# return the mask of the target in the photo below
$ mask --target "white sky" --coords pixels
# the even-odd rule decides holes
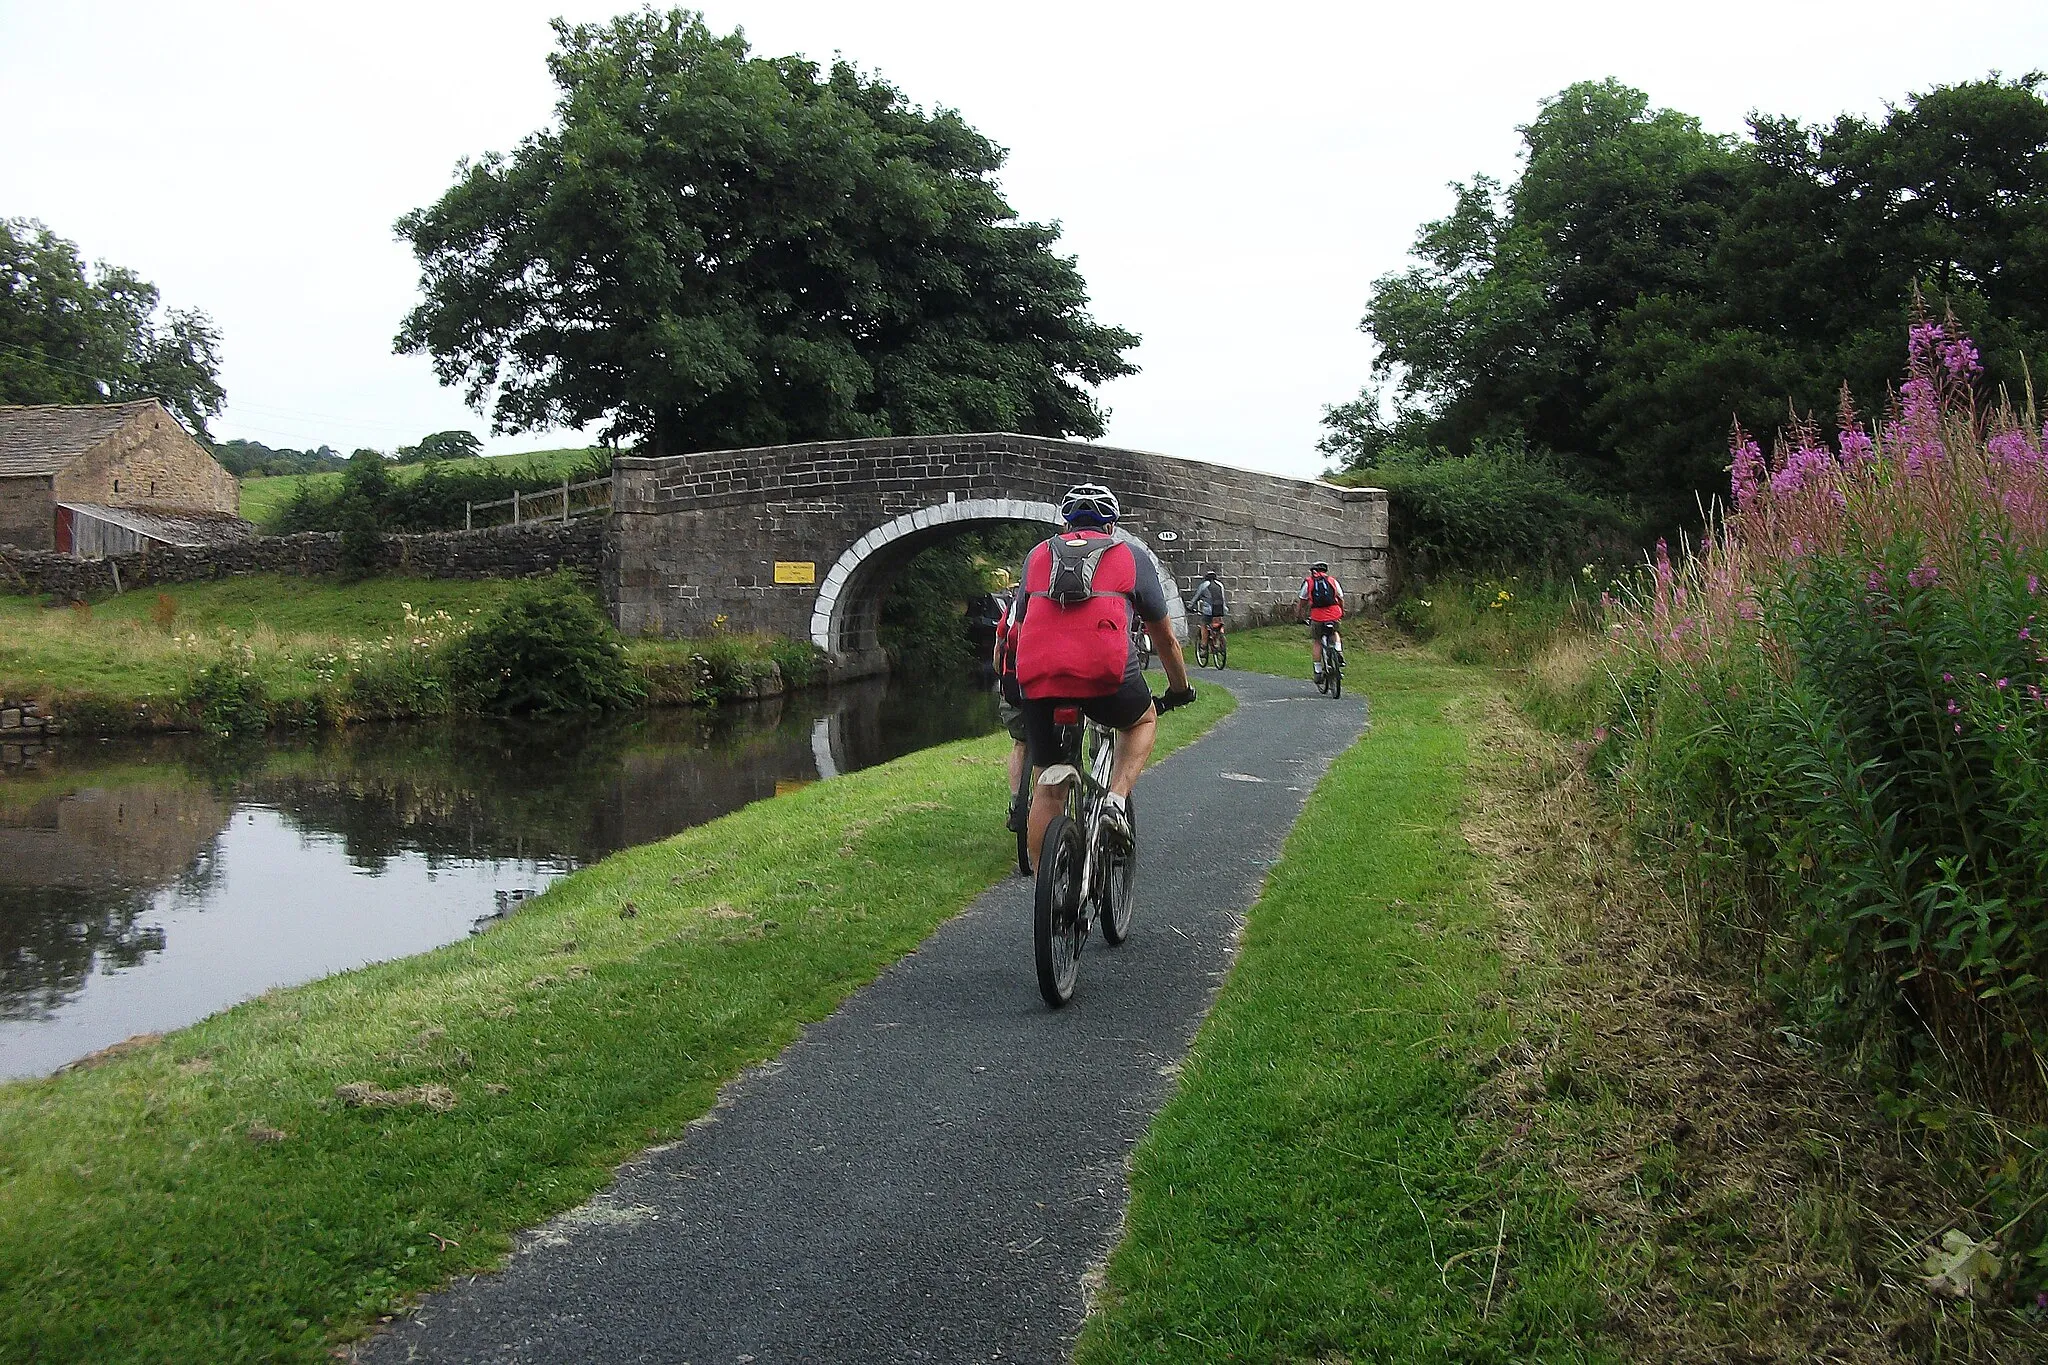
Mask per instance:
[[[1896,0],[1837,2],[1316,4],[916,3],[911,0],[720,0],[704,7],[714,29],[744,26],[758,53],[848,57],[889,77],[919,104],[951,106],[1012,153],[1002,185],[1024,217],[1060,220],[1092,292],[1096,318],[1141,332],[1140,375],[1106,387],[1112,443],[1303,475],[1316,473],[1320,406],[1349,397],[1366,375],[1370,345],[1356,329],[1371,279],[1401,266],[1417,225],[1448,208],[1447,180],[1516,171],[1517,126],[1566,83],[1612,75],[1727,132],[1754,109],[1820,119],[1848,109],[1867,114],[1926,86],[2048,65],[2048,6],[2037,0],[1983,0],[1949,14]],[[0,0],[0,217],[38,217],[88,255],[136,269],[174,306],[201,307],[222,327],[229,408],[214,430],[275,445],[391,448],[443,427],[487,428],[419,357],[394,356],[390,338],[417,297],[415,265],[391,223],[446,190],[458,157],[508,149],[552,117],[547,18],[602,19],[629,6],[528,0],[324,4]],[[576,440],[556,433],[486,439],[492,452],[537,448]]]

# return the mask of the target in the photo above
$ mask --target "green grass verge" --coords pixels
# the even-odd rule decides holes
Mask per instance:
[[[339,482],[340,472],[261,477],[242,480],[240,514],[266,532],[277,525],[300,485],[310,483],[323,488]],[[478,469],[504,473],[560,473],[579,467],[594,454],[591,448],[567,448],[442,462],[441,468],[448,471]],[[407,482],[418,477],[425,465],[393,465],[389,472],[396,481]]]
[[[1305,809],[1250,918],[1242,952],[1183,1069],[1179,1089],[1134,1155],[1127,1238],[1111,1258],[1105,1292],[1080,1341],[1080,1362],[1257,1360],[1577,1360],[1605,1358],[1594,1343],[1602,1310],[1589,1273],[1595,1249],[1560,1190],[1535,1172],[1483,1168],[1492,1142],[1469,1112],[1479,1078],[1470,1059],[1509,1040],[1489,894],[1459,828],[1465,768],[1488,675],[1413,651],[1370,651],[1351,641],[1349,678],[1373,703],[1373,729],[1336,762]],[[1303,632],[1274,627],[1233,636],[1232,664],[1307,677]]]
[[[65,714],[107,722],[134,719],[138,709],[161,723],[176,723],[176,698],[189,687],[198,668],[222,657],[230,648],[249,647],[248,666],[260,673],[270,699],[284,705],[306,702],[334,682],[333,658],[351,646],[380,647],[383,639],[406,636],[405,602],[423,617],[444,610],[457,622],[496,604],[514,586],[508,581],[379,577],[346,584],[269,574],[137,590],[81,609],[46,609],[31,599],[0,595],[0,695],[43,697]],[[158,624],[159,597],[172,605],[168,623]]]
[[[413,1294],[498,1261],[516,1232],[589,1197],[622,1159],[705,1113],[723,1080],[775,1052],[1009,870],[1014,844],[1004,827],[1004,735],[947,745],[756,805],[661,843],[627,851],[565,879],[493,932],[434,952],[273,993],[83,1071],[0,1087],[0,1359],[48,1361],[317,1360]],[[1161,753],[1194,738],[1233,706],[1220,688],[1161,724]]]
[[[85,608],[46,609],[27,597],[0,596],[0,697],[33,696],[51,704],[57,714],[92,730],[191,728],[198,722],[183,703],[200,668],[232,656],[260,678],[273,723],[420,715],[421,689],[350,683],[350,674],[429,669],[432,659],[408,657],[406,641],[415,636],[437,641],[458,632],[473,614],[494,608],[516,587],[511,580],[446,580],[390,575],[349,582],[262,574],[129,592]],[[809,646],[753,635],[728,634],[705,640],[630,640],[626,659],[641,677],[652,704],[683,704],[739,695],[779,657],[810,666]],[[419,619],[446,612],[449,621],[408,626],[408,605]],[[709,664],[709,684],[700,674],[699,658]],[[432,642],[412,652],[432,656]]]

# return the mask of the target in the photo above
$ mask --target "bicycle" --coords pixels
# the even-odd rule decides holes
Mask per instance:
[[[1317,685],[1320,692],[1335,699],[1341,698],[1344,662],[1341,640],[1334,623],[1322,632],[1323,656],[1323,667]]]
[[[1071,1000],[1078,975],[1079,956],[1092,928],[1099,922],[1104,940],[1114,947],[1127,939],[1133,920],[1132,890],[1136,857],[1135,799],[1125,802],[1132,836],[1128,849],[1109,837],[1106,819],[1106,800],[1117,732],[1087,717],[1077,705],[1055,708],[1062,760],[1076,775],[1067,780],[1066,808],[1048,825],[1038,862],[1033,915],[1034,954],[1039,989],[1047,1004],[1057,1009]],[[1170,709],[1162,698],[1154,698],[1161,714]]]
[[[1220,669],[1227,666],[1227,638],[1219,620],[1205,621],[1198,626],[1196,645],[1197,664],[1201,667],[1214,667]]]

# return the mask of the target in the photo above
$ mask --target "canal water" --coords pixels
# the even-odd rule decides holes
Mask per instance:
[[[0,1079],[38,1075],[130,1036],[176,1028],[271,988],[457,941],[575,868],[788,790],[997,726],[993,694],[971,687],[874,681],[832,691],[705,712],[673,710],[602,723],[464,722],[368,726],[229,747],[188,736],[109,740],[76,738],[0,770]]]

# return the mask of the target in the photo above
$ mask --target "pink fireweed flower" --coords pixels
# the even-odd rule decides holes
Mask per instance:
[[[1946,709],[1949,715],[1956,715],[1960,714],[1960,707],[1958,703],[1955,699],[1951,698],[1947,700]]]
[[[1861,427],[1848,427],[1841,431],[1838,442],[1841,460],[1846,465],[1860,463],[1873,457],[1874,444],[1870,436]]]
[[[1932,565],[1924,564],[1908,573],[1908,584],[1915,588],[1924,588],[1932,585],[1938,579],[1938,570]]]
[[[1950,375],[1958,379],[1967,379],[1981,373],[1982,369],[1979,353],[1972,340],[1963,334],[1944,341],[1940,349],[1942,363]]]
[[[1744,437],[1734,445],[1731,472],[1731,491],[1738,511],[1749,507],[1756,497],[1765,461],[1755,440]]]
[[[1885,586],[1882,571],[1873,569],[1867,574],[1866,585],[1869,592],[1874,593],[1881,592]]]
[[[1737,612],[1739,617],[1746,622],[1756,622],[1760,617],[1760,611],[1755,603],[1744,599],[1737,604]]]
[[[2007,689],[2009,684],[2009,679],[2005,678],[1999,678],[1995,684],[1998,689],[2003,690]]]

